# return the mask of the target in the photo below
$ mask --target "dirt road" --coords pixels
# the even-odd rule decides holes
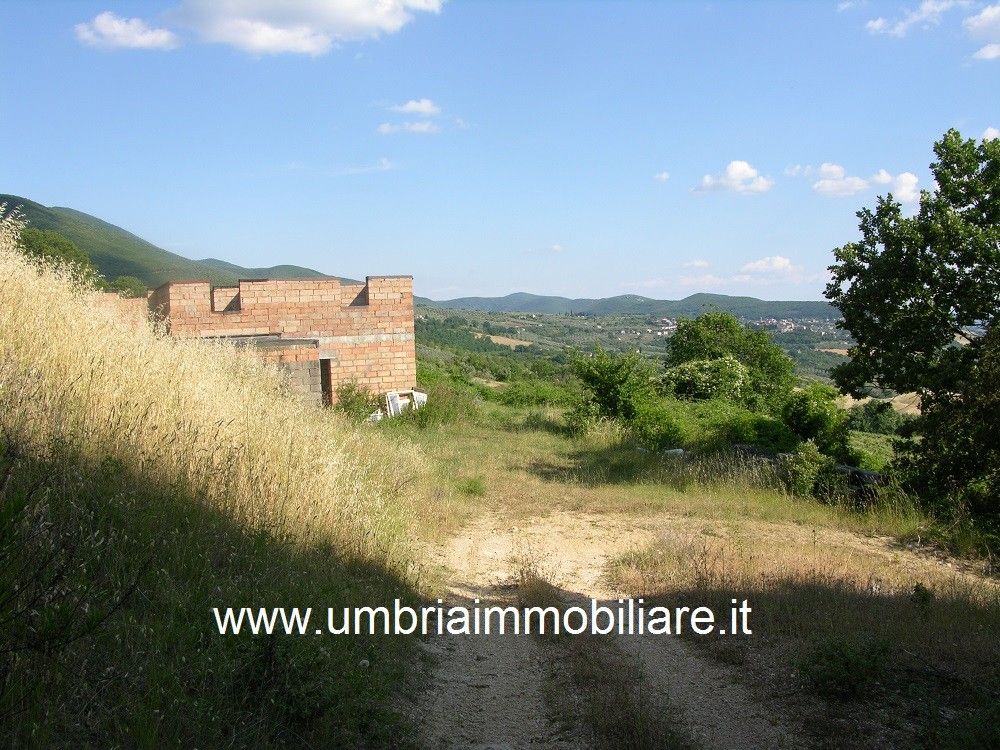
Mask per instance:
[[[430,748],[491,748],[586,747],[592,745],[590,728],[551,721],[546,703],[547,680],[559,665],[551,662],[553,651],[533,636],[438,636],[425,642],[433,664],[428,686],[419,699],[415,712],[422,728],[421,745]],[[634,548],[644,547],[655,537],[656,529],[633,518],[557,510],[515,528],[497,516],[485,515],[462,529],[439,554],[438,562],[445,568],[448,585],[447,600],[465,604],[475,600],[509,604],[513,599],[520,573],[529,567],[555,586],[566,603],[581,599],[618,599],[603,581],[606,561]],[[674,637],[620,636],[614,643],[624,657],[638,658],[645,686],[654,703],[668,704],[683,733],[705,748],[776,748],[801,746],[792,731],[748,694],[728,668],[698,656],[689,645]]]

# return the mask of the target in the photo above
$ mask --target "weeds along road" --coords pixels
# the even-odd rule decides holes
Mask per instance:
[[[422,726],[421,744],[426,747],[588,747],[628,739],[630,746],[776,748],[801,746],[791,728],[748,694],[730,670],[694,653],[693,647],[674,637],[583,637],[506,636],[437,636],[425,642],[431,665],[427,685],[414,712]],[[476,598],[489,603],[577,604],[592,598],[617,601],[618,594],[608,588],[603,575],[607,560],[650,543],[656,534],[652,525],[637,528],[634,518],[558,510],[512,528],[510,523],[492,514],[483,515],[462,528],[439,555],[447,576],[447,602],[468,604]]]

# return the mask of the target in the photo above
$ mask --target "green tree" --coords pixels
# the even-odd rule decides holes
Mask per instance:
[[[984,461],[997,459],[985,447],[995,442],[998,421],[981,402],[997,389],[996,334],[991,334],[1000,312],[1000,140],[976,142],[951,129],[933,146],[936,159],[930,166],[937,188],[922,193],[918,212],[908,217],[891,194],[879,199],[875,208],[858,211],[861,240],[837,248],[826,295],[843,313],[843,326],[855,339],[850,362],[835,369],[834,380],[844,391],[860,396],[868,386],[920,393],[923,415],[916,425],[923,438],[914,445],[907,462],[914,485],[923,490],[926,501],[939,510],[968,509],[980,517],[997,515],[998,503],[994,473]]]
[[[853,462],[848,446],[848,413],[836,404],[837,391],[832,387],[817,383],[813,383],[791,394],[783,407],[782,417],[785,424],[802,440],[812,440],[823,453],[843,461]]]
[[[976,361],[952,384],[951,389],[928,394],[923,403],[923,416],[917,421],[922,433],[922,439],[913,443],[904,460],[913,484],[932,508],[940,514],[969,516],[1000,533],[1000,443],[997,439],[997,430],[1000,425],[1000,330],[994,328],[983,338]]]
[[[108,286],[111,291],[118,292],[121,296],[129,298],[143,298],[147,296],[147,285],[141,280],[133,276],[119,276]]]
[[[900,391],[935,392],[947,388],[980,357],[982,342],[969,328],[992,326],[1000,312],[1000,140],[985,141],[963,140],[959,132],[951,129],[933,147],[938,160],[930,165],[938,189],[922,193],[918,213],[907,217],[891,194],[878,199],[875,211],[865,208],[857,213],[862,239],[833,250],[836,262],[830,269],[832,277],[825,294],[844,316],[842,325],[855,339],[850,361],[834,370],[834,381],[846,391],[861,396],[869,385]]]
[[[635,417],[643,401],[656,398],[654,386],[656,372],[651,362],[638,353],[632,352],[617,354],[609,353],[598,347],[593,355],[576,357],[572,363],[572,370],[588,390],[588,395],[600,416],[629,420]]]
[[[26,255],[38,259],[61,262],[71,265],[82,273],[89,276],[97,276],[97,271],[87,254],[76,246],[73,242],[52,230],[45,230],[34,228],[26,228],[21,232],[20,243],[22,248]]]
[[[689,362],[704,360],[720,360],[729,356],[747,368],[749,381],[743,389],[759,407],[781,401],[790,390],[794,382],[792,361],[765,331],[741,324],[737,318],[725,312],[708,312],[695,319],[679,321],[675,335],[671,337],[667,361],[668,367],[674,368]]]

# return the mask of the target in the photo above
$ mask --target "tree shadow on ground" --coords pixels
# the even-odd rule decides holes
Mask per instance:
[[[881,748],[888,747],[979,748],[1000,747],[1000,725],[990,721],[1000,703],[1000,597],[984,602],[961,592],[934,591],[928,586],[900,592],[865,591],[845,582],[817,575],[794,579],[789,576],[764,577],[751,589],[711,580],[664,594],[646,592],[647,604],[710,606],[719,619],[718,627],[728,630],[733,601],[749,601],[752,611],[748,618],[752,635],[688,635],[688,640],[714,659],[735,666],[742,682],[759,698],[795,720],[821,748]]]
[[[688,453],[676,455],[619,445],[596,448],[580,448],[570,452],[562,461],[534,459],[523,467],[530,473],[546,481],[588,486],[656,484],[679,490],[684,490],[698,483],[726,483],[757,487],[778,487],[779,483],[773,467],[766,462],[730,451],[719,451],[701,454]]]
[[[397,746],[407,731],[392,707],[411,643],[392,637],[314,635],[316,628],[326,629],[326,607],[381,606],[398,597],[415,603],[417,592],[402,573],[346,547],[329,543],[299,544],[283,531],[190,498],[176,487],[151,484],[147,477],[129,475],[112,458],[95,465],[78,456],[42,457],[20,454],[10,446],[0,446],[0,547],[4,573],[0,578],[0,621],[5,622],[0,652],[0,734],[25,745],[223,746],[268,746],[290,742],[324,746]],[[314,607],[309,635],[219,635],[213,607]]]

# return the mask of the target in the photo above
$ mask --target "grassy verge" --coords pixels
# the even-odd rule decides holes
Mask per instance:
[[[723,611],[734,597],[751,601],[753,636],[738,641],[722,636],[695,641],[722,660],[739,663],[748,683],[768,694],[794,695],[808,720],[803,722],[820,736],[838,727],[839,742],[826,741],[832,747],[945,746],[1000,698],[996,689],[1000,651],[1000,588],[995,582],[927,560],[896,554],[855,537],[835,537],[830,532],[788,533],[779,538],[775,531],[748,524],[744,529],[686,537],[668,535],[648,549],[624,556],[613,565],[612,575],[618,588],[654,601],[699,602]]]
[[[429,464],[434,502],[424,513],[437,514],[424,525],[440,534],[448,533],[481,508],[500,503],[506,512],[524,515],[539,513],[550,507],[601,512],[656,513],[730,521],[751,517],[767,522],[783,522],[911,539],[925,538],[932,522],[909,503],[883,503],[861,510],[794,496],[783,490],[774,470],[760,463],[724,454],[710,454],[683,460],[636,449],[621,439],[613,424],[581,436],[571,437],[564,428],[560,408],[513,408],[490,402],[475,402],[475,410],[465,410],[461,418],[439,425],[420,426],[411,421],[398,420],[380,427],[419,445]],[[461,492],[463,478],[475,478],[476,493]]]
[[[412,447],[355,429],[336,416],[296,402],[278,372],[231,348],[165,337],[145,326],[130,326],[58,269],[31,266],[14,249],[17,227],[5,220],[0,240],[0,737],[27,746],[278,746],[292,743],[325,746],[385,746],[401,744],[407,729],[391,709],[408,651],[407,643],[386,638],[218,635],[211,607],[316,607],[325,625],[325,608],[416,597],[407,547],[410,534],[406,487],[382,470],[389,455],[405,476],[421,476]]]

